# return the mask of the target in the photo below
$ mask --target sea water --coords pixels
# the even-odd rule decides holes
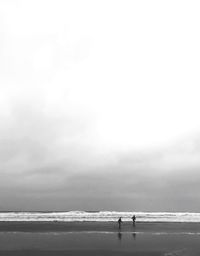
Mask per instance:
[[[138,222],[200,222],[200,213],[180,212],[129,212],[107,211],[99,211],[95,212],[81,211],[69,211],[65,212],[0,212],[0,221],[61,221],[66,222],[81,221],[79,222],[86,221],[91,221],[96,222],[94,221],[110,222],[115,221],[122,215],[124,222],[131,221],[131,217],[135,214]]]

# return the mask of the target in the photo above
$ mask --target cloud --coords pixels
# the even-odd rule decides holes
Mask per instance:
[[[199,22],[198,3],[195,9],[186,3],[179,4],[169,1],[165,4],[155,1],[142,3],[130,1],[102,1],[98,3],[93,1],[56,1],[37,0],[33,2],[7,0],[0,3],[0,131],[0,186],[3,205],[10,209],[18,204],[23,208],[27,202],[30,209],[45,207],[44,200],[48,209],[56,207],[57,209],[111,207],[116,209],[127,208],[134,203],[140,209],[159,209],[163,207],[182,209],[179,200],[194,208],[198,193],[199,144],[199,71],[198,67],[200,38],[196,32]]]

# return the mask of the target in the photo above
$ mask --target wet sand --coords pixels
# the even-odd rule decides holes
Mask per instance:
[[[158,256],[162,255],[159,253],[155,253],[153,252],[146,254],[146,252],[128,252],[108,251],[98,250],[92,251],[94,250],[88,251],[80,251],[74,250],[72,251],[29,251],[12,251],[6,252],[8,251],[2,251],[0,252],[2,256],[74,256],[78,255],[89,256],[128,256],[132,255],[135,256],[142,256],[146,255],[153,256]]]
[[[117,232],[119,231],[117,222],[55,222],[28,222],[30,221],[23,222],[19,221],[5,222],[0,222],[0,232],[4,231],[29,232],[76,232],[89,231],[112,232]],[[137,222],[134,228],[131,222],[124,222],[121,227],[121,232],[131,232],[133,231],[149,233],[156,232],[168,232],[172,233],[181,232],[200,232],[200,223],[188,223],[152,222]]]
[[[0,255],[11,256],[23,256],[27,255],[32,256],[58,256],[71,255],[75,256],[84,255],[96,255],[100,256],[115,255],[130,255],[141,256],[146,255],[153,256],[162,255],[166,256],[179,255],[184,256],[188,255],[193,256],[200,255],[200,223],[136,223],[135,227],[130,223],[123,223],[121,230],[119,230],[117,224],[112,222],[76,222],[72,223],[48,222],[0,222]]]

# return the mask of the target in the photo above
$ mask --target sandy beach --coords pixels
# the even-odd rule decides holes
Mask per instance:
[[[200,223],[136,223],[135,227],[129,222],[123,223],[121,230],[119,230],[117,224],[113,222],[55,222],[0,222],[0,255],[13,255],[17,256],[34,255],[44,256],[49,255],[51,256],[72,255],[76,256],[81,255],[134,255],[138,256],[149,255],[165,255],[163,256],[179,255],[183,256],[188,255],[194,256],[200,254],[200,246],[199,242],[200,236]]]

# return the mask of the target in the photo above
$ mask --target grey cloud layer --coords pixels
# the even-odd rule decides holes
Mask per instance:
[[[50,210],[55,207],[58,210],[78,209],[80,207],[86,208],[94,210],[104,208],[114,209],[161,210],[186,210],[187,206],[194,210],[198,210],[197,202],[200,190],[198,185],[199,175],[198,171],[199,163],[190,165],[192,158],[199,156],[198,143],[198,136],[193,138],[193,140],[189,139],[190,143],[190,147],[182,147],[183,143],[154,152],[133,152],[117,154],[113,152],[111,155],[116,161],[99,165],[99,160],[91,165],[87,163],[90,159],[90,151],[88,154],[86,164],[81,160],[81,155],[70,156],[70,147],[63,152],[63,148],[55,147],[55,140],[63,138],[59,128],[55,134],[55,127],[45,126],[44,116],[40,119],[37,113],[37,121],[42,120],[35,129],[23,129],[22,135],[28,133],[28,136],[18,137],[18,143],[16,143],[16,136],[14,136],[15,140],[11,138],[7,145],[8,151],[4,151],[1,161],[1,166],[6,166],[5,170],[1,167],[1,198],[5,200],[7,206],[15,209],[19,209],[18,202],[24,207],[32,210],[41,208]],[[27,123],[36,125],[35,120],[30,114],[29,119],[25,118]],[[4,138],[10,136],[10,129],[3,133]],[[18,133],[20,129],[18,119],[16,127],[12,127]],[[71,138],[72,134],[64,129],[65,131],[64,135]],[[1,143],[1,152],[5,147],[6,143]],[[45,128],[46,134],[44,135],[41,128]],[[185,146],[189,140],[183,140]],[[16,197],[16,204],[13,202]],[[91,161],[95,160],[91,156]],[[166,168],[166,158],[168,164]],[[32,200],[33,204],[29,204]],[[24,115],[22,120],[25,120]]]

